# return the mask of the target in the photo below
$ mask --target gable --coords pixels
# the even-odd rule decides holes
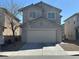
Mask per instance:
[[[43,2],[40,2],[34,5],[40,7],[38,8],[43,8],[47,10],[48,9],[54,10],[60,12],[61,12],[61,9],[55,7]]]
[[[39,2],[35,4],[32,4],[23,8],[19,9],[19,11],[24,11],[22,10],[28,9],[35,6],[38,8],[46,8],[44,7],[48,8],[46,7],[53,9],[57,10],[57,11],[61,12],[61,9],[55,7],[43,2]]]

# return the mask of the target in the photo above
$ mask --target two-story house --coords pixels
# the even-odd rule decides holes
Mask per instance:
[[[0,7],[0,35],[3,35],[6,40],[11,39],[13,35],[12,28],[11,30],[11,26],[10,22],[11,24],[10,20],[12,16],[14,18],[12,19],[14,24],[16,24],[13,26],[17,25],[18,26],[16,30],[15,31],[15,36],[20,36],[21,34],[20,30],[21,30],[19,26],[20,25],[19,20],[19,19],[9,12],[7,9]]]
[[[61,42],[62,38],[60,37],[62,37],[61,30],[61,25],[60,27],[61,19],[61,14],[60,16],[61,9],[57,8],[47,4],[48,3],[41,2],[37,2],[39,3],[29,5],[23,8],[19,9],[19,11],[23,12],[23,20],[22,35],[22,41],[28,43],[54,43]]]
[[[71,16],[65,20],[64,30],[65,38],[69,40],[79,40],[79,13],[75,13],[75,14]]]

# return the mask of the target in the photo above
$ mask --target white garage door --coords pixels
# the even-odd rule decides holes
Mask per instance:
[[[27,43],[51,43],[56,42],[56,30],[54,29],[44,29],[40,30],[32,29],[33,30],[28,30],[27,33]]]

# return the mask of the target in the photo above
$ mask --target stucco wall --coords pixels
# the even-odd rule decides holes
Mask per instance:
[[[55,13],[55,18],[51,18],[50,20],[55,20],[59,25],[61,22],[60,13],[57,9],[49,7],[50,6],[43,5],[44,12],[42,12],[42,8],[37,7],[39,6],[35,7],[31,7],[27,9],[24,9],[23,12],[23,23],[26,23],[30,20],[36,19],[35,18],[31,18],[30,15],[31,12],[34,11],[40,15],[37,17],[36,18],[40,17],[41,16],[45,16],[43,17],[48,18],[48,14],[49,12],[54,13]]]
[[[59,27],[58,24],[55,23],[47,19],[41,18],[38,19],[33,21],[30,21],[32,22],[28,24],[28,27],[31,28],[54,28]]]

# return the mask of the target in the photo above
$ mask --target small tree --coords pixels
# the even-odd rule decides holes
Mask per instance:
[[[15,17],[20,13],[18,11],[19,7],[15,2],[14,4],[13,0],[10,0],[11,5],[9,6],[11,6],[9,10],[9,11],[11,15],[12,16],[8,17],[10,26],[10,28],[12,31],[13,37],[12,42],[14,42],[15,38],[15,33],[16,29],[20,26],[19,24],[17,25],[14,21],[14,17]]]
[[[12,30],[13,37],[12,42],[14,42],[16,35],[15,37],[15,33],[16,29],[21,25],[17,25],[13,22],[13,18],[11,18],[10,25],[11,25],[10,29]]]

